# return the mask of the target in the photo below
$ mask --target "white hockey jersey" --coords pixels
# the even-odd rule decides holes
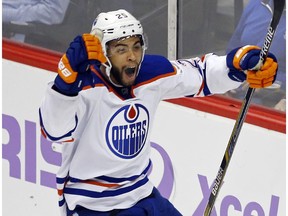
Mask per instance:
[[[226,66],[226,57],[209,54],[202,58],[186,59],[169,62],[165,57],[151,55],[145,55],[140,71],[135,83],[132,87],[117,88],[108,82],[101,73],[96,72],[96,80],[95,87],[81,91],[78,96],[70,97],[61,94],[51,89],[53,82],[49,84],[48,89],[40,109],[40,122],[43,134],[50,140],[63,143],[62,164],[57,176],[58,193],[60,198],[59,202],[63,215],[66,215],[66,204],[71,211],[78,205],[97,211],[106,211],[131,207],[138,201],[152,193],[153,184],[148,180],[147,175],[150,165],[150,136],[154,118],[158,104],[161,100],[188,96],[204,96],[217,93],[223,93],[231,89],[237,88],[241,83],[233,81],[227,75],[229,70]]]

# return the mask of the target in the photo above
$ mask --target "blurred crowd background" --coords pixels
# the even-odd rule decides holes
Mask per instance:
[[[99,13],[122,8],[131,12],[142,24],[148,40],[148,54],[159,54],[167,57],[168,31],[168,5],[170,0],[51,0],[47,1],[37,0],[2,0],[2,37],[42,47],[63,53],[76,35],[89,32],[93,21]],[[200,56],[207,53],[213,52],[220,55],[224,55],[231,49],[248,44],[254,44],[262,46],[273,11],[273,1],[267,0],[178,0],[178,17],[177,58],[186,58]],[[277,79],[272,87],[256,91],[251,103],[286,112],[286,8],[282,16],[270,51],[277,56],[279,63],[279,70]],[[244,84],[239,89],[226,93],[227,97],[231,97],[242,100],[248,86]]]

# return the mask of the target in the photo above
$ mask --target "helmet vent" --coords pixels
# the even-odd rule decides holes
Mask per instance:
[[[103,30],[104,33],[113,34],[114,32],[114,28],[109,29]]]

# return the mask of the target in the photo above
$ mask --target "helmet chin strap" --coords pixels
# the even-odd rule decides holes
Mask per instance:
[[[124,87],[123,85],[117,84],[116,83],[112,81],[111,76],[112,63],[111,65],[109,58],[108,60],[108,64],[110,65],[104,64],[106,63],[102,64],[105,68],[105,72],[109,80],[114,86],[119,87]]]

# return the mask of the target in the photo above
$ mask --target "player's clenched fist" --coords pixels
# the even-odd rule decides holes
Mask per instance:
[[[77,95],[80,90],[86,85],[93,85],[93,73],[88,69],[91,64],[99,65],[106,62],[106,58],[103,53],[102,49],[101,44],[98,38],[93,35],[87,34],[83,34],[82,36],[78,36],[71,42],[69,47],[66,52],[62,57],[59,62],[58,67],[58,75],[55,80],[55,85],[57,90],[64,94],[69,95]]]
[[[277,59],[272,53],[268,53],[268,56],[266,60],[259,70],[255,70],[255,66],[256,66],[260,58],[260,47],[248,45],[243,47],[232,50],[227,56],[227,65],[230,70],[228,74],[231,79],[238,81],[242,81],[246,80],[251,88],[262,88],[267,87],[272,85],[276,78],[278,67]]]

